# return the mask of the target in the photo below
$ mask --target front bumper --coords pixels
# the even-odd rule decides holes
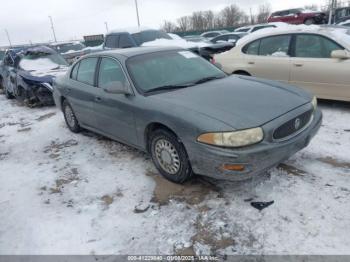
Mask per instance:
[[[318,108],[314,113],[313,120],[305,130],[297,135],[285,141],[279,142],[271,140],[267,137],[261,143],[244,148],[238,149],[228,149],[211,146],[195,142],[185,144],[194,173],[218,179],[237,181],[246,180],[258,175],[271,168],[276,166],[307,146],[320,128],[322,121],[322,113]],[[222,166],[226,164],[245,165],[244,171],[232,171],[224,170]],[[282,120],[276,119],[263,128],[271,129],[274,126],[278,126]],[[287,115],[299,114],[298,109],[297,112],[292,112]]]

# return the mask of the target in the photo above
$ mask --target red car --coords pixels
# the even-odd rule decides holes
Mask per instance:
[[[280,11],[274,13],[268,18],[268,22],[283,22],[293,24],[304,24],[308,25],[313,24],[322,24],[326,23],[326,14],[321,12],[314,11],[302,9],[303,8],[300,8],[296,9],[292,9]]]

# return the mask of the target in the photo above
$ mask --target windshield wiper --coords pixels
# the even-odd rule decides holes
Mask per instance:
[[[182,85],[167,85],[161,86],[145,91],[145,93],[149,93],[154,92],[166,90],[172,90],[186,88],[194,85],[192,84],[184,84]]]
[[[200,79],[193,83],[196,84],[200,84],[214,80],[219,79],[225,78],[221,76],[210,76],[212,77],[207,77]]]

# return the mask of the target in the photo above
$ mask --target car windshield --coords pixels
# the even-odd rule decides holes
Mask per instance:
[[[234,32],[247,32],[251,29],[249,28],[241,28],[243,29],[239,29]]]
[[[127,68],[136,87],[143,92],[151,92],[152,90],[162,88],[166,90],[168,86],[170,89],[176,87],[186,87],[201,82],[209,81],[216,78],[222,78],[226,76],[226,74],[206,60],[189,51],[181,50],[177,51],[166,51],[142,55],[137,56],[127,59]]]
[[[83,44],[79,43],[70,43],[68,44],[56,45],[58,46],[54,47],[58,52],[62,54],[72,52],[79,51],[86,47]]]
[[[144,43],[153,41],[157,39],[167,39],[171,40],[172,38],[166,33],[162,31],[158,30],[146,30],[148,31],[143,31],[136,33],[132,34],[133,39],[135,40],[138,46],[140,46]]]
[[[57,54],[39,53],[35,52],[37,53],[31,53],[26,55],[20,60],[19,65],[21,69],[30,71],[34,70],[36,71],[47,70],[52,70],[60,68],[62,66],[68,66],[68,64],[65,59],[61,56]]]

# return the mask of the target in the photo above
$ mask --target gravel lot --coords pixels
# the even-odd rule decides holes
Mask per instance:
[[[54,107],[31,109],[20,105],[14,100],[7,100],[1,94],[0,104],[0,254],[205,254],[350,254],[349,230],[350,226],[350,104],[324,102],[320,105],[324,114],[323,126],[308,148],[300,152],[285,163],[252,181],[239,183],[197,178],[183,186],[171,184],[158,175],[148,156],[134,149],[89,132],[74,135],[65,126],[62,114]],[[272,205],[261,211],[251,206],[251,201],[275,201]]]

